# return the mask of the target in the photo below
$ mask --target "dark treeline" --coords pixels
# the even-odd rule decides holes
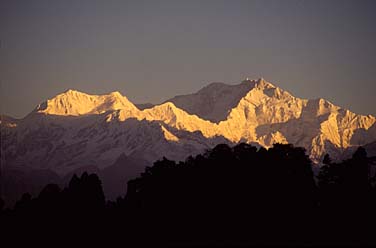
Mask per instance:
[[[359,148],[354,154],[352,158],[340,163],[332,163],[329,156],[325,156],[324,165],[316,179],[312,171],[312,165],[303,148],[277,144],[272,149],[257,148],[247,144],[239,144],[232,148],[226,145],[219,145],[203,154],[178,163],[165,159],[155,162],[152,167],[147,167],[140,177],[129,181],[127,193],[113,202],[106,202],[100,180],[96,175],[84,173],[80,177],[74,176],[67,187],[62,190],[55,184],[46,185],[37,198],[25,193],[12,210],[2,209],[0,217],[1,227],[9,233],[26,235],[30,239],[42,239],[46,237],[54,237],[55,241],[70,238],[80,238],[92,242],[104,237],[110,240],[121,240],[121,244],[140,245],[274,245],[375,245],[376,201],[375,175],[371,175],[370,162],[363,148]]]

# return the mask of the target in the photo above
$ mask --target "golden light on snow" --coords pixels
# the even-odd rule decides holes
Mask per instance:
[[[205,113],[200,115],[190,114],[170,101],[147,109],[141,110],[118,92],[114,92],[104,95],[91,95],[71,90],[65,92],[48,101],[37,109],[37,112],[54,115],[69,115],[73,116],[105,114],[104,121],[109,122],[115,121],[126,122],[130,119],[149,122],[164,123],[159,127],[165,139],[170,142],[181,142],[179,130],[192,133],[197,132],[206,138],[222,137],[232,142],[256,142],[262,146],[269,147],[276,143],[291,143],[309,148],[310,158],[319,157],[325,152],[325,145],[327,141],[335,146],[345,148],[351,146],[358,136],[354,136],[355,130],[360,129],[368,130],[375,122],[375,117],[358,115],[342,109],[323,99],[307,100],[294,97],[289,93],[261,79],[258,80],[247,80],[230,89],[239,95],[238,88],[242,90],[244,95],[238,99],[236,104],[229,109],[224,119],[224,113],[213,111],[206,114],[218,122],[205,119]],[[219,110],[224,109],[229,106],[229,99],[223,98],[215,100]],[[224,86],[220,84],[214,84],[208,91],[216,90]]]

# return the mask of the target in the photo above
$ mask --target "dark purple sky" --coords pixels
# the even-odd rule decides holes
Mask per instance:
[[[149,102],[158,103],[175,95],[194,92],[211,82],[239,83],[244,77],[256,78],[261,77],[299,97],[306,98],[322,97],[357,113],[376,115],[376,1],[325,1],[186,1],[73,1],[3,0],[0,4],[0,35],[1,39],[0,72],[1,85],[0,112],[21,118],[39,103],[69,88],[99,94],[118,90],[135,103]]]

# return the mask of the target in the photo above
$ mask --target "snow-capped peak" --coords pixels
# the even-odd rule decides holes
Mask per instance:
[[[268,82],[263,78],[259,78],[256,82],[256,87],[266,89],[272,88],[276,88],[277,87],[272,84],[273,83]]]
[[[247,79],[236,85],[230,85],[223,83],[213,83],[192,94],[177,96],[159,105],[146,104],[139,109],[118,91],[102,95],[92,95],[73,90],[68,90],[42,103],[26,118],[18,120],[5,116],[0,116],[1,140],[1,165],[8,169],[19,168],[43,170],[49,169],[63,176],[92,165],[104,171],[120,168],[127,178],[143,170],[143,167],[164,156],[174,160],[183,160],[189,155],[195,155],[221,143],[233,144],[243,142],[269,147],[276,143],[289,143],[305,148],[312,160],[319,163],[326,152],[334,159],[339,160],[345,158],[358,146],[370,144],[368,149],[375,151],[376,129],[376,119],[373,115],[363,116],[339,107],[321,98],[310,100],[300,99],[261,78],[254,80]],[[125,162],[116,161],[124,157],[130,158]]]
[[[62,93],[38,106],[29,118],[17,121],[8,122],[1,118],[1,126],[8,132],[2,132],[2,140],[6,141],[4,151],[8,158],[17,158],[11,163],[18,164],[30,164],[37,167],[48,158],[48,167],[61,166],[55,170],[64,171],[62,164],[69,166],[73,161],[78,167],[82,161],[97,162],[97,157],[101,157],[100,164],[108,165],[125,150],[127,155],[143,155],[149,162],[167,154],[179,159],[221,142],[235,143],[240,142],[257,143],[268,148],[275,143],[289,143],[306,148],[312,159],[318,162],[327,151],[339,159],[345,149],[376,141],[376,117],[357,115],[320,98],[311,100],[297,98],[261,78],[254,80],[247,79],[236,85],[230,85],[222,83],[213,83],[192,94],[177,96],[161,104],[139,110],[127,98],[117,91],[102,95],[92,95],[73,90]],[[66,115],[75,116],[86,115],[84,118],[67,118]],[[48,115],[60,115],[46,118],[36,112]]]
[[[68,115],[75,116],[91,114],[100,114],[108,111],[124,109],[125,110],[137,111],[137,109],[126,97],[121,95],[121,93],[117,91],[102,95],[91,95],[70,89],[52,98],[37,106],[35,112],[40,113],[55,115]]]

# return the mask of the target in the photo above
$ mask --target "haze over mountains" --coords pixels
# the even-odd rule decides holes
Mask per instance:
[[[109,171],[113,170],[122,175],[121,180],[135,175],[143,170],[145,166],[164,156],[174,160],[184,160],[187,156],[198,154],[220,143],[232,143],[245,142],[270,148],[275,143],[289,143],[306,148],[310,158],[318,164],[327,152],[335,159],[339,160],[348,157],[358,145],[368,145],[371,155],[375,152],[372,143],[376,141],[376,120],[374,116],[358,115],[320,98],[309,100],[297,98],[261,78],[257,80],[245,80],[237,85],[229,85],[222,83],[213,83],[192,94],[176,96],[158,105],[147,104],[135,105],[117,91],[106,95],[91,95],[73,90],[69,90],[39,105],[23,119],[16,119],[5,116],[1,116],[1,161],[3,169],[24,171],[37,170],[48,170],[65,177],[78,170],[89,168],[94,170]],[[128,168],[119,168],[119,160],[126,160]]]

